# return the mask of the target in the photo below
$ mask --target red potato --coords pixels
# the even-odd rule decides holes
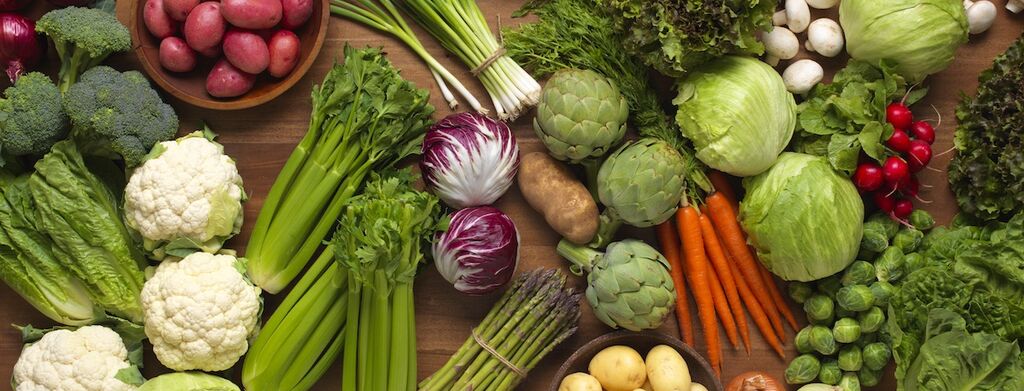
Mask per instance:
[[[190,47],[195,50],[206,55],[214,48],[219,46],[227,28],[227,24],[221,13],[221,4],[217,2],[203,2],[194,8],[185,22],[184,29],[184,35],[187,42]]]
[[[200,2],[200,0],[163,0],[163,9],[170,19],[178,21],[185,21],[190,13]]]
[[[240,70],[252,74],[258,74],[267,69],[270,61],[270,56],[267,44],[259,35],[251,31],[236,28],[232,28],[225,34],[222,47],[226,58],[231,64]]]
[[[288,29],[294,29],[300,27],[309,20],[313,12],[313,0],[281,0],[282,4],[282,14],[281,27]]]
[[[225,20],[234,26],[249,29],[262,29],[274,27],[281,21],[282,15],[282,5],[281,0],[223,0],[221,11]]]
[[[195,68],[197,61],[197,54],[188,46],[184,40],[178,37],[171,36],[163,39],[159,48],[159,60],[162,67],[167,70],[173,72],[188,72]]]
[[[204,57],[211,58],[215,59],[221,57],[222,53],[222,47],[217,45],[210,48],[202,50],[197,50],[198,53]]]
[[[245,73],[231,65],[232,64],[223,58],[215,64],[208,76],[206,83],[206,89],[211,96],[222,98],[236,97],[244,94],[253,88],[256,76],[251,74]]]
[[[178,29],[177,23],[172,20],[164,10],[164,0],[147,0],[144,6],[144,12],[143,16],[144,22],[149,32],[157,38],[162,39],[176,34]]]
[[[301,45],[298,36],[293,32],[286,30],[278,30],[271,38],[268,45],[269,51],[269,62],[268,71],[270,75],[277,78],[281,78],[290,74],[297,64],[299,59]]]

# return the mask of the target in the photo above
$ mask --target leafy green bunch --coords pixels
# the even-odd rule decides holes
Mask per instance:
[[[884,61],[877,64],[852,59],[846,67],[838,72],[831,83],[817,85],[798,107],[798,121],[793,143],[795,151],[826,157],[835,169],[850,175],[856,168],[861,151],[879,162],[886,160],[887,154],[884,143],[892,134],[894,130],[886,121],[886,106],[895,101],[903,101],[908,107],[925,96],[927,89],[917,88],[908,92],[908,81],[898,74],[890,63]]]
[[[982,73],[977,94],[974,98],[964,97],[957,109],[956,113],[959,124],[955,132],[955,146],[957,152],[948,169],[950,184],[962,211],[975,217],[986,219],[1005,218],[1024,210],[1024,103],[1024,51],[1024,39],[1019,39],[1002,55],[996,59],[991,69]]]

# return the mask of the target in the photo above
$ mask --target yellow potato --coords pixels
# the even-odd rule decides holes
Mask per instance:
[[[693,382],[691,385],[690,391],[709,391],[707,388],[699,383]]]
[[[647,374],[643,358],[637,351],[629,347],[619,345],[606,348],[597,354],[589,363],[589,373],[598,380],[607,391],[632,391],[642,386],[646,380]]]
[[[600,382],[592,376],[582,372],[578,372],[566,376],[561,382],[558,391],[603,391]]]
[[[665,345],[658,345],[651,349],[647,355],[645,361],[647,376],[653,387],[653,391],[691,391],[691,377],[687,365],[685,361],[675,348]]]

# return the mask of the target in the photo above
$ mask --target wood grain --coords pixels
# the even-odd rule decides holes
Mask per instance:
[[[200,109],[168,97],[181,117],[181,133],[188,132],[204,121],[219,133],[228,153],[235,157],[251,198],[245,209],[246,224],[242,234],[228,245],[232,248],[243,249],[252,223],[268,189],[291,150],[305,132],[308,120],[310,88],[322,79],[333,62],[338,60],[344,45],[383,47],[391,61],[403,71],[403,76],[432,91],[432,102],[438,109],[439,117],[450,113],[427,69],[409,50],[394,40],[346,20],[332,18],[327,38],[320,56],[305,77],[290,90],[271,102],[248,110],[222,112]],[[496,295],[473,297],[460,294],[450,287],[431,266],[417,279],[415,297],[419,374],[420,378],[427,376],[444,363],[496,300]],[[914,111],[922,118],[935,117],[930,106],[934,105],[942,115],[942,125],[938,128],[937,153],[951,147],[955,123],[954,110],[961,93],[973,94],[977,84],[977,75],[1022,32],[1022,20],[1002,9],[1003,1],[997,1],[1001,11],[993,29],[985,34],[971,37],[971,43],[960,49],[957,60],[949,69],[928,79],[929,95]],[[554,250],[557,237],[526,204],[514,186],[496,205],[517,221],[522,242],[520,271],[547,266],[567,269]],[[530,375],[520,390],[541,390],[547,388],[555,371],[580,345],[612,330],[596,320],[584,303],[580,332],[551,353]],[[753,333],[753,351],[750,356],[727,348],[724,353],[724,380],[748,370],[766,370],[781,377],[786,364],[772,352],[757,333]],[[933,187],[922,190],[921,196],[935,202],[922,206],[935,214],[939,223],[948,223],[957,209],[949,192],[944,173],[925,171],[920,180]],[[0,289],[0,324],[21,324],[50,325],[48,321],[3,285]],[[9,390],[8,378],[21,349],[18,332],[11,327],[0,328],[0,389]],[[486,95],[464,66],[447,56],[437,43],[420,31],[425,47],[448,67],[484,102]],[[493,26],[518,24],[510,15],[523,0],[477,0]],[[512,124],[524,152],[543,150],[531,127],[528,115]],[[337,365],[317,386],[315,390],[335,390],[341,387]],[[130,54],[111,61],[120,69],[136,68],[137,64]],[[146,375],[151,376],[163,372],[151,354],[147,359]],[[627,230],[621,235],[653,240],[653,231]],[[844,65],[845,57],[821,62],[830,73]],[[947,154],[935,159],[932,166],[944,170],[951,156]],[[673,320],[661,327],[663,332],[675,335],[678,331]],[[274,296],[267,299],[269,314],[282,296]],[[878,389],[895,389],[890,375]],[[584,280],[574,277],[573,283],[582,288]],[[795,354],[789,342],[787,353],[791,359]],[[700,343],[694,348],[703,352],[704,346]]]

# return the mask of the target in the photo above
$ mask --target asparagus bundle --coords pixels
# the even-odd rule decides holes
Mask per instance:
[[[468,339],[441,369],[420,383],[419,391],[448,390],[512,390],[538,362],[560,343],[576,332],[580,315],[579,308],[580,294],[565,286],[565,276],[553,268],[525,273],[519,276]]]

